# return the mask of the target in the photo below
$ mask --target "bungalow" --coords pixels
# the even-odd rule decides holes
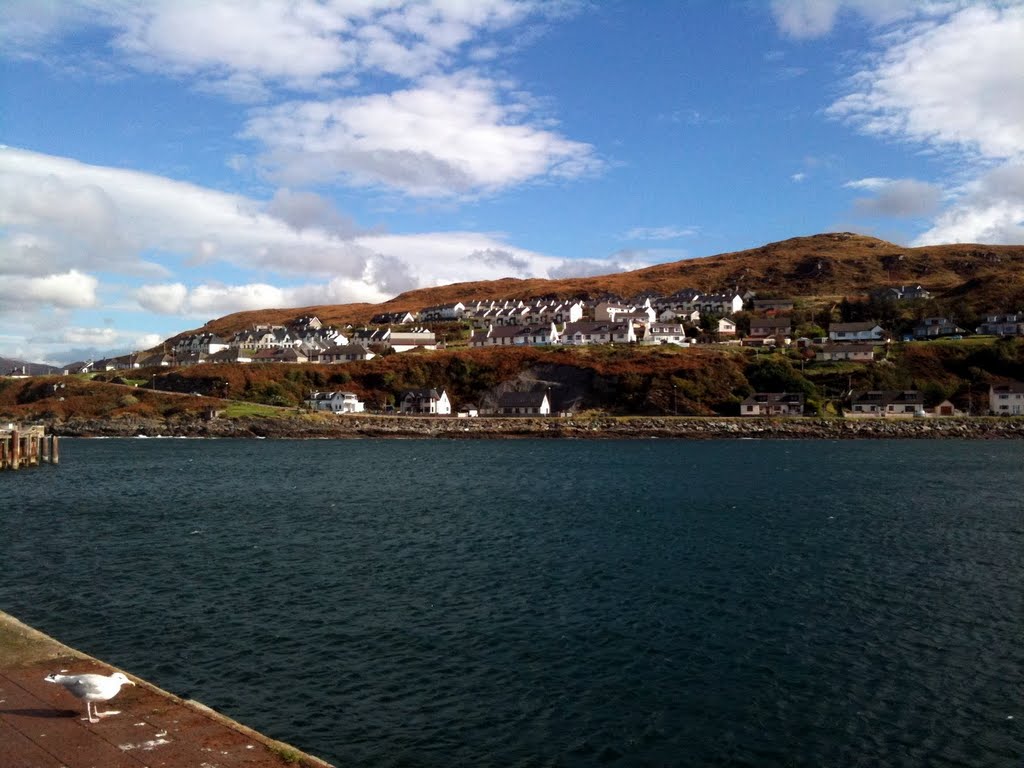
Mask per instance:
[[[750,338],[770,338],[789,337],[792,332],[792,325],[790,317],[771,317],[767,318],[752,318],[750,322]]]
[[[1012,382],[990,386],[989,399],[989,410],[995,415],[1019,415],[1024,414],[1024,383],[1014,381]]]
[[[855,394],[851,401],[851,410],[853,414],[860,415],[885,416],[898,415],[920,415],[924,413],[924,402],[922,394],[915,390],[904,390],[900,391],[868,391]]]
[[[451,415],[451,404],[447,395],[443,388],[439,393],[436,388],[405,391],[398,400],[399,412],[403,414],[410,414],[421,415],[425,414],[434,415]]]
[[[741,403],[740,416],[780,416],[803,415],[805,398],[803,393],[784,393],[755,393]]]
[[[176,364],[175,358],[167,354],[159,353],[143,358],[139,361],[141,367],[168,367]],[[90,371],[93,369],[90,367]],[[89,363],[90,366],[93,364]]]
[[[326,410],[335,413],[359,413],[364,411],[365,405],[354,392],[311,392],[306,401],[307,406],[314,411]]]
[[[490,326],[487,330],[474,333],[470,340],[470,346],[476,347],[493,346],[542,346],[559,343],[560,334],[554,323],[528,326]]]
[[[393,324],[402,325],[416,322],[416,316],[409,312],[400,312],[382,313],[372,316],[370,323],[376,325],[389,325]]]
[[[502,415],[551,415],[550,401],[546,390],[530,392],[507,392],[499,396],[498,405],[498,413]]]
[[[259,349],[252,357],[253,363],[304,363],[308,362],[308,356],[296,348],[290,347],[289,348],[273,349]]]
[[[457,302],[446,304],[433,306],[422,309],[419,314],[421,320],[428,321],[439,321],[456,320],[461,319],[466,309],[465,305],[461,302]]]
[[[946,336],[959,335],[967,332],[966,330],[958,326],[953,322],[946,318],[942,317],[931,317],[925,319],[914,328],[913,334],[915,339],[931,339]]]
[[[418,348],[422,348],[432,350],[436,349],[436,338],[434,332],[421,328],[415,328],[408,331],[392,331],[387,340],[387,344],[398,353],[405,352]]]
[[[354,362],[373,359],[376,355],[360,344],[348,344],[346,345],[340,345],[321,350],[314,360],[324,364],[332,364]]]
[[[650,326],[644,338],[643,343],[648,344],[686,344],[688,341],[683,325],[677,324],[656,323]]]
[[[212,354],[207,358],[207,362],[220,364],[229,363],[243,364],[252,362],[252,357],[250,353],[238,348],[229,348]]]
[[[568,323],[563,330],[561,343],[569,345],[583,345],[621,343],[635,343],[637,339],[632,322],[617,323],[594,321],[582,321],[575,323]]]
[[[905,285],[882,288],[871,292],[871,296],[877,300],[884,301],[899,301],[924,300],[932,298],[932,293],[918,284],[916,285]]]
[[[881,326],[874,322],[867,322],[833,323],[829,326],[829,339],[833,341],[881,341],[885,339],[886,332]]]
[[[691,310],[682,309],[666,308],[658,313],[657,320],[664,323],[674,321],[681,322],[698,323],[700,319],[700,311],[695,309]]]
[[[1000,336],[1024,336],[1024,313],[1013,313],[1015,314],[987,315],[985,322],[978,327],[977,333],[982,334],[988,334]]]
[[[720,335],[727,335],[734,336],[738,330],[735,322],[728,318],[719,318],[717,325],[717,333]]]
[[[826,344],[816,351],[815,360],[820,361],[841,361],[872,362],[874,358],[874,347],[869,344]]]

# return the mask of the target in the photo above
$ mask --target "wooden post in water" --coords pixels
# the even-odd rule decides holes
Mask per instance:
[[[11,431],[11,468],[15,470],[19,469],[20,438],[17,429]]]
[[[6,436],[0,437],[0,470],[7,468],[8,462],[8,444]]]
[[[39,445],[40,463],[50,463],[50,442],[45,435],[39,436]]]
[[[59,463],[59,450],[58,437],[55,435],[50,435],[50,458],[51,464],[56,465]]]

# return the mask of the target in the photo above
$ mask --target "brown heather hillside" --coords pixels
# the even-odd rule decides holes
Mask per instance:
[[[664,296],[686,287],[708,292],[737,289],[754,291],[763,296],[802,298],[811,304],[835,302],[845,297],[854,298],[883,286],[920,283],[937,295],[938,306],[957,307],[961,315],[1024,310],[1024,245],[1004,246],[961,244],[906,248],[876,238],[850,233],[832,233],[791,239],[748,250],[674,262],[625,273],[557,280],[508,278],[499,280],[453,284],[407,292],[379,305],[365,304],[330,305],[285,309],[268,309],[231,314],[209,322],[201,329],[227,335],[258,322],[282,324],[306,314],[315,314],[326,324],[338,325],[366,323],[374,313],[393,311],[418,310],[428,306],[470,299],[594,298],[613,294],[627,299],[647,291]]]
[[[920,389],[929,407],[949,398],[960,408],[982,412],[990,383],[1024,379],[1024,339],[975,339],[895,344],[875,363],[819,363],[801,357],[798,350],[770,354],[752,349],[710,347],[694,349],[623,346],[471,349],[386,355],[368,361],[338,365],[200,365],[176,369],[146,369],[130,374],[147,386],[123,386],[117,372],[98,374],[94,380],[71,376],[0,380],[0,420],[62,424],[78,418],[125,424],[151,418],[170,424],[200,421],[214,408],[228,419],[247,414],[247,404],[263,404],[275,416],[292,415],[311,390],[352,390],[374,410],[392,404],[405,389],[435,387],[446,389],[456,408],[493,406],[500,392],[549,389],[556,408],[621,415],[736,416],[741,399],[753,391],[804,391],[811,409],[830,413],[842,404],[851,389]]]

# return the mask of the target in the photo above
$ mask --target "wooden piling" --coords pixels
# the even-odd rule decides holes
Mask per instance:
[[[44,463],[56,464],[59,460],[59,444],[55,435],[46,435],[44,429],[38,426],[22,428],[12,425],[6,429],[0,429],[0,470],[38,466]]]
[[[11,469],[16,470],[20,469],[20,437],[17,429],[12,429],[10,442],[11,446]]]

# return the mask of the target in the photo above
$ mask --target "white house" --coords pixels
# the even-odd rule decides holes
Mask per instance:
[[[365,405],[354,392],[312,392],[306,400],[307,407],[319,411],[324,410],[336,413],[359,413],[364,411]]]
[[[689,341],[686,336],[684,327],[680,324],[655,323],[650,326],[644,339],[644,342],[650,344],[685,344]]]
[[[392,331],[387,340],[388,345],[399,353],[421,348],[432,350],[436,349],[436,338],[434,332],[419,328],[415,328],[409,331]]]
[[[843,345],[837,344],[826,344],[817,351],[815,356],[817,361],[845,361],[872,362],[874,358],[874,347],[869,344],[847,344]]]
[[[737,331],[737,327],[735,322],[728,318],[720,318],[717,324],[717,332],[721,335],[735,335]]]
[[[498,405],[498,413],[504,415],[550,415],[551,411],[550,401],[546,391],[539,391],[535,392],[508,392],[499,396]]]
[[[581,321],[576,323],[568,323],[563,330],[561,343],[569,345],[584,345],[618,343],[635,343],[637,339],[632,322],[618,324],[609,322],[587,321]]]
[[[777,416],[802,415],[804,408],[804,393],[755,393],[742,402],[740,408],[740,416]]]
[[[922,394],[915,390],[895,391],[867,391],[854,395],[851,401],[852,414],[859,415],[888,416],[903,415],[919,415],[924,413],[924,402]]]
[[[994,415],[1019,415],[1024,414],[1024,383],[1019,382],[991,385],[989,394],[990,410]]]
[[[424,415],[451,415],[452,411],[451,404],[446,391],[432,388],[431,389],[411,390],[403,393],[398,402],[399,412],[403,414]]]
[[[852,322],[850,323],[832,323],[829,327],[829,340],[834,341],[882,341],[885,337],[885,330],[875,322]]]

